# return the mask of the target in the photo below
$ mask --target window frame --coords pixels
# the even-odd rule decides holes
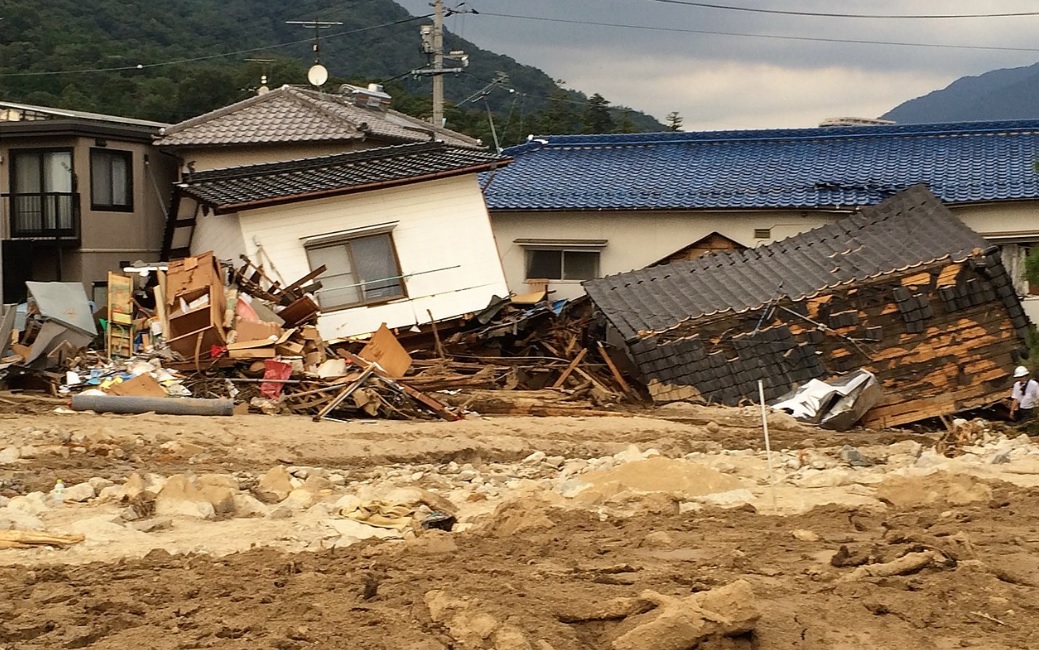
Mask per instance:
[[[133,151],[113,149],[105,147],[91,147],[89,152],[90,176],[90,194],[91,210],[109,212],[134,212],[134,184]],[[114,200],[115,196],[111,160],[116,157],[125,160],[127,177],[126,181],[127,205],[98,203],[95,193],[95,182],[98,156],[103,156],[106,160],[111,187],[109,188]]]
[[[316,291],[321,312],[328,312],[361,307],[380,305],[408,298],[408,289],[402,272],[396,245],[390,228],[366,231],[362,230],[355,233],[338,236],[315,237],[309,241],[304,239],[304,247],[311,271],[318,268],[320,264],[315,265],[311,252],[318,249],[341,248],[345,253],[352,272],[358,277],[358,269],[351,246],[352,241],[386,236],[392,256],[393,266],[400,291],[399,295],[369,299],[364,299],[364,285],[372,280],[362,280],[358,283],[350,286],[358,286],[362,297],[361,301],[326,306],[321,303],[321,290]],[[319,275],[317,281],[322,280]]]
[[[556,282],[583,282],[603,276],[603,251],[609,242],[605,239],[585,240],[553,239],[517,239],[512,242],[524,248],[524,276],[526,281],[535,280],[550,280]],[[595,253],[595,268],[592,277],[584,278],[566,278],[566,256],[567,252],[590,253]],[[536,252],[558,252],[560,256],[559,261],[559,277],[534,277],[530,276],[531,255]]]

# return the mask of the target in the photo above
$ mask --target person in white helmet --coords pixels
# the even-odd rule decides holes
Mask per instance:
[[[1012,388],[1010,414],[1011,419],[1022,421],[1029,421],[1035,415],[1036,409],[1039,405],[1039,382],[1031,378],[1029,370],[1024,366],[1018,366],[1014,372],[1015,383]]]

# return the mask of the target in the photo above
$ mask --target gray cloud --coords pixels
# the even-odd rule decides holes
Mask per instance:
[[[813,126],[826,117],[841,115],[875,117],[904,101],[943,87],[963,75],[976,75],[994,69],[1029,65],[1039,60],[1039,52],[1023,52],[819,42],[698,33],[694,31],[873,41],[1032,48],[1039,17],[925,20],[836,19],[767,15],[696,8],[645,0],[467,0],[480,14],[449,17],[447,28],[481,47],[532,65],[586,93],[599,92],[613,102],[650,113],[660,119],[674,109],[684,116],[686,129],[763,128]],[[1034,0],[1007,0],[997,3],[972,0],[782,0],[730,0],[719,4],[801,11],[879,14],[944,14],[1039,11]],[[429,0],[396,0],[413,13],[429,13]],[[664,31],[595,25],[590,23],[630,25],[690,31]],[[539,19],[505,18],[491,14],[506,14]]]

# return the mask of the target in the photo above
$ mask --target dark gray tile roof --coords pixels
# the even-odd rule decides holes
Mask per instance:
[[[430,140],[431,124],[396,111],[357,105],[344,96],[287,86],[261,94],[163,129],[157,145],[170,147],[187,146],[251,145],[282,143],[355,141],[375,137],[395,143],[424,142]],[[457,146],[481,147],[479,140],[446,129],[438,133],[438,139]]]
[[[219,212],[320,197],[410,183],[430,179],[489,170],[510,163],[509,157],[484,151],[450,146],[443,143],[422,143],[379,148],[294,161],[229,168],[195,173],[178,185],[180,192],[214,208]]]
[[[874,206],[870,206],[831,224],[764,246],[736,252],[710,254],[696,259],[629,272],[583,283],[590,298],[626,339],[663,332],[684,322],[727,311],[738,312],[759,308],[783,296],[798,300],[840,285],[856,282],[948,258],[966,258],[973,249],[986,249],[986,241],[956,218],[924,185],[916,185]]]

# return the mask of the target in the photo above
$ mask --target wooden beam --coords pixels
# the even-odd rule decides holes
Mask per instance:
[[[570,363],[557,380],[552,386],[552,388],[561,388],[572,373],[588,352],[588,348],[583,348],[581,351]]]

